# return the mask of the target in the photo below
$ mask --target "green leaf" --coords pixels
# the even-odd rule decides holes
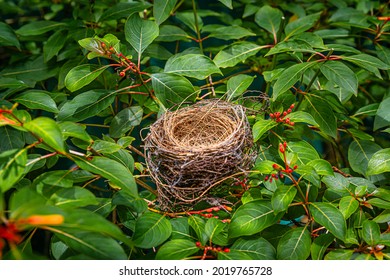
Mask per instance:
[[[217,0],[220,2],[230,9],[233,9],[232,0]]]
[[[327,260],[350,260],[354,252],[354,250],[342,249],[337,249],[335,250],[330,252],[326,255],[324,259]]]
[[[212,74],[222,74],[218,67],[214,63],[211,59],[204,55],[198,54],[178,54],[168,59],[164,69],[165,73],[172,73],[184,76],[190,77],[201,80],[206,78]]]
[[[310,256],[311,239],[310,234],[306,228],[307,227],[297,227],[299,228],[292,229],[283,235],[278,244],[277,251],[277,258],[280,260],[305,260]]]
[[[159,35],[156,39],[156,41],[167,42],[181,41],[180,40],[188,41],[189,36],[184,30],[179,27],[172,25],[165,25],[165,24],[160,27],[160,30]]]
[[[265,133],[270,130],[274,127],[278,125],[277,124],[274,120],[268,119],[260,119],[260,120],[256,122],[253,126],[252,130],[254,141],[255,142],[259,140],[264,134]]]
[[[16,96],[13,100],[15,102],[22,104],[28,108],[31,109],[42,109],[42,110],[54,113],[58,113],[58,109],[56,104],[54,100],[52,99],[50,95],[49,95],[43,91],[34,90],[30,90]]]
[[[315,120],[312,115],[306,112],[302,111],[296,111],[298,112],[293,112],[288,115],[288,116],[292,122],[299,123],[299,122],[304,123],[318,127],[319,127],[319,125]]]
[[[102,140],[95,140],[91,146],[91,149],[97,153],[106,155],[107,154],[111,154],[119,151],[122,147],[116,143],[108,141]]]
[[[99,76],[103,71],[109,67],[111,65],[107,65],[101,66],[89,64],[83,64],[85,65],[81,65],[77,66],[69,71],[65,78],[65,86],[72,92],[76,91],[89,84]]]
[[[136,51],[140,57],[143,52],[154,40],[158,36],[159,32],[158,25],[154,21],[146,20],[141,19],[138,14],[134,14],[126,21],[125,28],[125,35],[126,39]]]
[[[368,166],[366,175],[369,176],[375,175],[390,171],[390,148],[386,148],[376,152],[370,159],[368,163]]]
[[[190,81],[186,78],[182,76],[172,73],[157,73],[152,75],[152,85],[156,96],[161,102],[165,107],[169,108],[175,105],[179,105],[186,101],[195,101],[196,97],[195,89]]]
[[[263,174],[268,174],[274,171],[273,164],[275,164],[275,162],[268,160],[262,160],[255,163],[254,170],[258,170],[259,171]]]
[[[299,34],[304,32],[313,27],[315,23],[319,20],[321,13],[316,13],[298,19],[287,24],[285,28],[285,30],[286,36],[284,40],[288,40],[291,36]]]
[[[142,248],[150,248],[155,247],[163,243],[171,235],[172,229],[171,225],[165,216],[155,213],[151,212],[147,212],[137,219],[135,227],[135,231],[133,237],[133,241],[136,246]]]
[[[66,42],[66,34],[63,30],[59,30],[50,36],[43,48],[44,62],[47,62],[52,58],[57,55],[59,51],[63,48]]]
[[[18,39],[13,29],[7,24],[3,22],[0,22],[0,46],[13,46],[17,47],[20,51],[20,44]]]
[[[308,110],[318,124],[322,132],[336,139],[337,133],[337,122],[336,117],[332,109],[329,104],[325,101],[321,99],[314,96],[309,97],[305,96],[305,100],[307,101]]]
[[[314,147],[307,142],[305,141],[299,141],[297,142],[289,142],[288,145],[287,151],[289,152],[296,153],[298,158],[297,161],[300,164],[304,165],[312,161],[320,158],[317,151],[316,151]]]
[[[104,260],[113,259],[127,259],[126,253],[124,252],[123,248],[119,245],[117,241],[112,238],[99,233],[79,230],[70,228],[64,229],[50,228],[51,231],[55,233],[55,235],[69,247],[78,252],[82,253],[95,259],[100,259]]]
[[[390,125],[390,114],[389,110],[390,102],[390,97],[386,97],[388,98],[383,99],[381,103],[380,103],[377,111],[376,112],[374,123],[374,130],[378,130],[379,129]]]
[[[358,81],[356,74],[348,67],[343,63],[339,61],[327,61],[321,65],[320,69],[323,75],[332,83],[343,89],[348,93],[352,94],[357,95]]]
[[[384,209],[390,209],[390,202],[379,198],[373,198],[368,200],[367,199],[367,204],[368,203],[379,208]]]
[[[255,78],[255,76],[251,76],[243,74],[239,74],[239,75],[233,77],[228,80],[227,85],[227,99],[228,101],[233,100],[241,96],[248,88],[252,83]]]
[[[80,187],[75,187],[71,188],[62,189],[57,191],[50,197],[50,201],[55,205],[63,209],[72,209],[85,206],[92,205],[97,205],[98,203],[94,194],[88,190]]]
[[[276,214],[272,208],[271,203],[267,201],[260,201],[256,200],[256,201],[249,202],[239,207],[235,213],[233,214],[229,228],[229,237],[232,238],[241,236],[245,236],[252,235],[256,233],[260,232],[264,229],[276,223],[281,217],[284,213]]]
[[[291,88],[301,77],[307,69],[309,69],[314,66],[316,63],[315,61],[313,62],[305,62],[293,65],[283,71],[280,76],[277,80],[273,87],[273,100],[276,100],[279,95],[285,92]]]
[[[25,122],[23,127],[30,131],[32,133],[40,138],[49,146],[57,151],[61,153],[66,153],[65,149],[64,140],[60,129],[58,125],[55,121],[50,118],[46,117],[39,117],[26,123]]]
[[[143,112],[143,111],[142,107],[138,106],[132,106],[122,110],[116,115],[115,116],[111,122],[110,126],[109,131],[111,137],[118,138],[122,136],[132,128],[140,124],[142,120]]]
[[[234,243],[230,248],[231,250],[238,251],[244,253],[254,260],[274,260],[276,257],[276,251],[272,244],[265,239],[261,237],[256,238],[247,240],[247,239],[240,238],[234,242]]]
[[[379,225],[373,221],[367,220],[365,220],[362,225],[362,228],[361,235],[363,239],[368,245],[373,246],[377,245],[380,241],[380,234],[381,236]]]
[[[328,175],[333,176],[334,173],[331,164],[326,160],[320,159],[316,159],[307,163],[308,166],[312,166],[315,170],[318,175]]]
[[[15,32],[20,36],[29,36],[40,35],[52,30],[64,27],[67,25],[65,23],[50,21],[34,21],[24,25]]]
[[[205,222],[202,218],[193,215],[188,218],[188,223],[189,225],[195,232],[199,241],[200,241],[202,245],[206,245],[208,238],[207,234],[205,232]]]
[[[156,256],[156,260],[183,260],[199,251],[199,247],[196,247],[195,242],[189,240],[183,239],[174,239],[170,241],[169,241],[162,245],[160,249],[157,252]]]
[[[267,46],[260,46],[256,44],[249,42],[245,41],[241,41],[231,45],[228,47],[220,51],[214,58],[214,62],[219,68],[223,68],[232,67],[252,56],[256,55],[261,49],[269,47]]]
[[[179,20],[188,27],[195,33],[198,32],[195,30],[197,30],[194,13],[191,11],[187,12],[177,12],[175,16]],[[203,21],[198,12],[197,19],[197,25],[200,31],[203,27]]]
[[[0,191],[4,193],[4,192],[13,187],[14,184],[24,175],[24,171],[27,163],[27,149],[18,150],[20,149],[13,149],[4,152],[0,154]]]
[[[281,212],[285,212],[288,208],[290,204],[293,200],[297,192],[295,185],[291,184],[293,185],[286,186],[288,185],[281,185],[277,188],[272,197],[271,200],[272,207],[276,213]]]
[[[58,124],[59,127],[62,133],[64,139],[66,139],[69,137],[73,137],[87,142],[91,142],[92,140],[91,136],[85,131],[86,127],[86,126],[74,122],[66,121]]]
[[[381,69],[386,70],[390,68],[390,66],[379,59],[373,56],[366,54],[356,54],[358,55],[345,56],[341,56],[343,60],[351,62],[373,73],[379,78],[381,78],[381,76],[377,68]]]
[[[344,196],[346,197],[342,197],[339,203],[339,209],[345,219],[348,219],[359,207],[359,203],[354,197],[350,196]]]
[[[223,40],[231,40],[240,39],[244,37],[253,36],[257,35],[256,34],[240,26],[223,26],[215,28],[211,31],[211,32],[207,37],[211,38],[215,38]],[[204,29],[207,27],[206,25]]]
[[[313,240],[311,247],[311,259],[314,260],[322,260],[325,253],[331,243],[333,243],[334,239],[334,236],[330,234],[322,234],[317,238]]]
[[[273,8],[267,5],[264,5],[259,9],[255,15],[255,21],[258,25],[266,30],[272,34],[273,34],[274,39],[276,40],[283,16],[283,14],[279,9]]]
[[[212,241],[213,243],[214,237],[216,237],[225,227],[227,225],[220,220],[215,218],[211,218],[209,219],[208,219],[205,225],[205,231],[204,231],[211,243]]]
[[[90,117],[95,116],[102,111],[112,104],[115,99],[116,92],[110,92],[106,90],[92,90],[79,94],[72,100],[67,102],[62,106],[58,115],[58,121],[72,121],[76,122],[84,120]]]
[[[150,7],[151,5],[152,4],[146,2],[142,3],[136,2],[125,2],[123,3],[118,3],[115,5],[104,11],[99,20],[99,22],[114,20],[122,18],[126,18],[135,13],[141,12]]]
[[[390,222],[390,210],[384,210],[384,211],[374,218],[373,221],[377,223],[385,223]]]
[[[153,15],[157,24],[158,25],[159,25],[165,21],[170,15],[174,8],[176,4],[177,0],[156,0],[154,1],[153,10]]]
[[[374,154],[382,148],[375,143],[371,141],[365,140],[357,140],[357,139],[351,143],[348,150],[348,160],[352,169],[356,172],[365,175],[366,173],[369,161]]]
[[[146,211],[148,209],[148,205],[144,199],[139,197],[135,198],[127,193],[122,191],[120,191],[115,193],[112,199],[112,204],[115,205],[122,205],[127,207],[131,210],[138,213],[142,213]]]
[[[323,226],[328,230],[336,237],[341,240],[344,240],[346,235],[346,222],[344,217],[342,213],[334,206],[330,203],[322,202],[314,202],[309,205],[310,211],[315,221]]]
[[[193,240],[193,238],[190,234],[190,229],[187,217],[180,217],[176,218],[170,219],[170,222],[172,226],[172,232],[171,239],[186,239]]]
[[[0,153],[4,151],[10,150],[13,149],[19,149],[23,147],[25,143],[25,140],[24,133],[9,126],[4,126],[0,127],[0,135],[2,135],[2,137],[0,137]]]
[[[81,168],[92,173],[100,175],[105,178],[109,180],[118,187],[119,187],[134,197],[138,197],[138,192],[135,180],[129,169],[124,166],[118,162],[114,160],[108,158],[95,156],[92,160],[88,160],[81,158],[74,157],[75,163]]]

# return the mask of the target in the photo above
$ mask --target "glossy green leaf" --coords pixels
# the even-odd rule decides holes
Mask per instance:
[[[249,256],[254,260],[271,260],[276,259],[276,251],[272,244],[262,237],[258,237],[254,239],[246,239],[240,238],[234,242],[230,249],[235,251],[239,251]]]
[[[152,5],[149,3],[145,2],[139,3],[141,2],[121,2],[116,4],[104,11],[99,20],[100,22],[119,19],[122,18],[126,18],[135,13],[141,12],[150,7]]]
[[[390,148],[386,148],[378,151],[373,154],[368,163],[368,166],[366,175],[369,176],[379,174],[390,171]]]
[[[156,0],[154,1],[153,10],[153,15],[157,24],[159,25],[165,21],[170,15],[174,8],[176,4],[177,0]]]
[[[309,231],[304,227],[297,227],[299,228],[292,229],[283,235],[278,244],[277,251],[277,259],[282,260],[305,260],[309,257],[310,253],[311,243],[311,239]]]
[[[23,171],[25,170],[27,162],[27,150],[25,149],[20,150],[16,149],[12,149],[1,153],[0,156],[0,189],[2,193],[13,187],[14,184],[24,175]]]
[[[171,225],[165,216],[155,213],[151,212],[147,212],[137,219],[135,227],[135,231],[133,237],[133,241],[136,246],[142,248],[150,248],[155,247],[163,243],[171,235],[172,229]]]
[[[255,78],[255,76],[251,76],[243,74],[239,74],[239,75],[233,77],[228,80],[227,85],[227,100],[233,100],[240,97],[248,88],[252,83]]]
[[[187,217],[177,217],[179,218],[174,218],[170,219],[170,222],[172,226],[172,232],[171,239],[187,239],[192,240],[193,238],[190,234],[190,229]]]
[[[95,140],[91,146],[91,149],[96,152],[100,154],[111,154],[119,151],[122,147],[116,143],[108,141],[102,140]]]
[[[172,25],[163,24],[160,28],[159,36],[156,39],[156,41],[167,42],[171,42],[178,41],[182,40],[187,41],[190,36],[182,29],[179,27]]]
[[[300,164],[304,164],[302,165],[309,163],[309,162],[320,158],[315,148],[307,142],[305,141],[300,141],[296,142],[289,142],[288,145],[287,151],[290,152],[296,153],[298,158],[297,159],[297,163]]]
[[[211,59],[206,56],[199,54],[178,54],[168,59],[164,69],[165,73],[171,73],[189,77],[201,80],[201,79],[205,79],[209,76],[213,74],[222,74],[218,67],[214,63]]]
[[[230,9],[233,9],[232,0],[217,0],[220,2]]]
[[[277,124],[274,120],[268,119],[260,119],[260,120],[256,122],[253,126],[252,130],[254,141],[255,142],[259,140],[266,132],[270,130],[274,127],[278,125]]]
[[[326,254],[324,259],[327,260],[350,260],[354,252],[354,250],[344,249],[337,249],[333,251],[330,251],[327,255]]]
[[[201,243],[202,245],[206,245],[208,238],[207,234],[205,232],[205,222],[202,218],[193,215],[188,218],[188,223],[190,227],[194,230],[198,239]]]
[[[129,151],[124,149],[120,149],[119,151],[112,153],[104,155],[109,158],[113,159],[118,162],[125,166],[125,167],[129,169],[130,172],[134,172],[134,169],[135,165],[134,160],[132,156],[129,152]]]
[[[255,36],[256,34],[252,32],[247,29],[240,26],[220,26],[222,27],[214,28],[208,36],[210,38],[215,38],[223,40],[230,40],[239,39],[250,36]],[[206,25],[205,28],[207,27]]]
[[[388,97],[386,98],[384,98],[380,104],[376,112],[374,123],[374,130],[377,130],[381,128],[386,127],[390,125],[390,114],[389,110],[390,102],[390,98]]]
[[[297,123],[306,123],[314,126],[319,127],[319,125],[315,120],[312,115],[307,112],[301,111],[297,111],[289,114],[288,116],[292,122]]]
[[[42,110],[54,113],[58,113],[58,109],[56,104],[54,100],[52,99],[50,95],[49,95],[43,91],[34,90],[30,90],[16,96],[13,100],[14,101],[23,105],[30,109],[42,109]]]
[[[97,66],[99,65],[86,64],[77,66],[69,71],[65,78],[65,86],[72,92],[76,91],[89,84],[99,76],[103,71],[107,69],[111,65]]]
[[[71,188],[68,188],[56,191],[50,198],[54,205],[59,207],[63,209],[71,209],[91,205],[95,205],[98,203],[94,194],[88,190],[80,187],[75,187]]]
[[[50,118],[46,117],[39,117],[24,124],[24,128],[25,128],[35,135],[42,139],[46,145],[59,152],[65,153],[65,146],[63,137],[60,129],[58,125],[55,121]]]
[[[384,211],[374,218],[373,221],[377,223],[385,223],[390,222],[390,210],[384,210]]]
[[[138,193],[137,188],[134,177],[128,169],[117,161],[108,158],[95,156],[92,160],[88,160],[81,158],[74,158],[75,163],[81,168],[92,173],[100,175],[108,180],[112,183],[119,187],[133,196],[138,198]]]
[[[356,74],[348,67],[343,63],[339,61],[328,61],[321,65],[320,69],[323,75],[332,83],[343,89],[348,93],[352,94],[357,95],[358,80]]]
[[[84,231],[68,228],[70,229],[51,229],[59,239],[65,243],[69,247],[78,252],[82,253],[95,259],[109,260],[110,259],[123,259],[123,260],[127,259],[126,253],[124,252],[123,248],[119,245],[117,241],[112,238],[99,233],[94,232]]]
[[[223,68],[232,67],[244,61],[250,57],[256,55],[261,49],[269,47],[267,46],[260,46],[256,44],[246,41],[242,41],[231,45],[228,47],[220,51],[214,58],[214,62],[219,68]]]
[[[341,240],[344,240],[346,235],[346,222],[344,217],[342,213],[334,206],[330,203],[322,202],[314,202],[309,205],[310,211],[315,221],[323,226],[333,234],[333,235]]]
[[[369,161],[373,155],[381,149],[379,145],[371,141],[363,140],[354,140],[350,145],[348,151],[348,159],[351,167],[354,171],[364,175],[366,174]]]
[[[58,54],[59,52],[64,46],[66,42],[66,34],[63,30],[59,30],[50,36],[43,48],[44,61],[47,62],[52,58]]]
[[[20,49],[20,44],[18,39],[15,33],[11,27],[7,24],[3,22],[0,22],[0,46],[14,46]]]
[[[112,199],[112,204],[115,205],[122,205],[128,207],[129,209],[138,213],[142,213],[146,211],[148,208],[148,206],[146,202],[143,198],[137,197],[136,198],[123,191],[118,191],[120,192],[115,193]]]
[[[313,98],[306,97],[307,104],[309,113],[310,113],[318,124],[322,132],[334,138],[337,136],[337,122],[336,117],[332,109],[329,104],[325,101],[319,98]]]
[[[91,142],[92,140],[91,136],[86,132],[86,126],[74,122],[66,121],[64,122],[60,122],[58,125],[62,133],[64,139],[66,139],[70,137],[76,138],[87,142]]]
[[[41,21],[37,20],[39,21],[34,21],[24,25],[16,31],[17,34],[21,36],[29,36],[40,35],[52,30],[64,27],[67,25],[65,23],[50,21]]]
[[[9,126],[1,126],[0,129],[0,135],[2,135],[2,137],[0,137],[0,153],[4,151],[10,150],[13,149],[19,149],[23,147],[25,143],[25,140],[24,133]]]
[[[209,218],[211,219],[208,219],[205,225],[205,233],[210,241],[211,242],[213,242],[215,236],[217,236],[225,227],[227,225],[218,219],[214,218]]]
[[[283,40],[286,40],[292,36],[295,35],[302,33],[308,30],[313,27],[315,23],[319,20],[321,13],[316,13],[314,14],[308,15],[295,20],[288,23],[285,28],[286,38]]]
[[[235,213],[233,214],[229,228],[229,237],[232,238],[242,236],[252,235],[256,233],[260,232],[264,229],[276,223],[284,213],[276,214],[272,207],[270,202],[266,201],[261,201],[257,200],[245,204],[239,207]]]
[[[390,202],[379,198],[372,198],[368,200],[367,199],[367,203],[379,208],[384,209],[390,209]]]
[[[262,161],[257,161],[255,164],[254,169],[261,172],[263,174],[268,174],[274,171],[273,164],[275,164],[275,162],[268,160],[260,160]]]
[[[140,124],[142,119],[143,114],[143,110],[142,107],[138,106],[133,106],[124,109],[119,112],[113,119],[110,126],[109,132],[111,137],[117,138],[122,136],[132,128]]]
[[[312,67],[317,63],[315,62],[302,62],[304,63],[299,63],[289,67],[282,72],[281,75],[277,80],[273,87],[273,100],[276,100],[279,95],[285,92],[291,88],[301,77],[304,73],[304,72]]]
[[[326,252],[330,244],[332,244],[334,240],[334,236],[331,234],[321,234],[319,237],[314,239],[311,246],[311,256],[312,260],[322,260],[324,255]]]
[[[179,105],[185,101],[195,101],[196,95],[195,89],[190,81],[186,78],[177,74],[171,73],[157,73],[152,75],[152,85],[156,96],[161,102],[165,107],[169,108],[175,105]]]
[[[70,101],[67,102],[62,106],[58,115],[58,121],[72,121],[76,122],[95,116],[102,111],[112,104],[115,98],[117,92],[110,92],[106,90],[92,90],[79,94],[74,98]]]
[[[194,241],[192,241],[184,239],[174,239],[172,240],[167,242],[161,246],[161,248],[157,251],[156,258],[158,260],[182,260],[187,258],[193,255],[200,250],[199,249],[198,246],[197,248]]]
[[[138,14],[134,14],[126,21],[125,28],[125,35],[126,39],[130,44],[136,51],[140,57],[143,52],[154,40],[158,36],[159,32],[158,25],[154,21],[146,20],[141,19]]]
[[[266,30],[272,34],[273,34],[274,39],[276,39],[281,23],[283,16],[283,14],[279,9],[271,7],[267,5],[264,5],[259,9],[255,15],[255,21],[258,25]]]
[[[378,70],[379,69],[381,69],[386,70],[390,68],[390,66],[379,59],[373,56],[366,54],[359,54],[355,55],[347,56],[342,56],[342,59],[353,63],[360,67],[365,69],[373,73],[379,78],[381,78],[381,76]]]
[[[295,185],[291,184],[293,185],[282,185],[278,186],[271,199],[272,208],[273,208],[276,213],[281,212],[285,212],[288,208],[290,204],[293,200],[297,192]]]
[[[318,175],[328,175],[333,176],[334,173],[331,165],[329,162],[323,159],[315,159],[307,163],[307,165],[313,167]]]
[[[367,220],[365,220],[362,225],[362,228],[361,235],[363,239],[368,245],[373,246],[377,245],[380,241],[380,234],[381,236],[379,225],[373,221]]]
[[[339,203],[339,209],[340,211],[343,215],[345,219],[348,219],[359,207],[359,203],[354,197],[350,196],[344,196],[346,197],[342,197]]]
[[[189,28],[195,33],[196,33],[197,28],[196,26],[197,24],[200,31],[203,27],[203,21],[200,15],[198,13],[197,18],[197,23],[196,25],[194,13],[191,11],[185,11],[183,12],[179,12],[175,14],[175,17],[185,25]]]

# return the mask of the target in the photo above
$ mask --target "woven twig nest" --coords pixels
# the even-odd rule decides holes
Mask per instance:
[[[146,160],[151,176],[157,186],[160,208],[165,210],[188,209],[201,200],[209,199],[209,191],[220,181],[239,171],[246,170],[253,161],[253,140],[250,127],[246,117],[244,107],[219,100],[212,99],[199,102],[194,105],[163,114],[155,123],[150,126],[150,131],[144,140]]]

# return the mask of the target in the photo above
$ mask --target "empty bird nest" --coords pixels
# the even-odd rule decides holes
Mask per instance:
[[[173,112],[166,112],[156,122],[150,126],[150,131],[144,140],[146,160],[151,177],[157,186],[159,207],[165,210],[187,210],[197,203],[204,200],[214,200],[209,194],[211,189],[215,187],[233,174],[248,169],[254,158],[252,133],[245,114],[245,107],[214,99],[200,101],[194,105],[182,108]]]

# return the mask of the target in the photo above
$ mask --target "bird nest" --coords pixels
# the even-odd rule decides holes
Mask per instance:
[[[236,105],[220,100],[211,99],[199,102],[194,105],[171,112],[167,112],[158,119],[155,123],[150,126],[150,131],[144,140],[146,160],[150,174],[157,186],[159,207],[166,210],[188,209],[200,201],[213,199],[210,195],[210,190],[235,173],[246,170],[252,164],[254,156],[251,130],[245,114],[245,108],[240,105]]]

